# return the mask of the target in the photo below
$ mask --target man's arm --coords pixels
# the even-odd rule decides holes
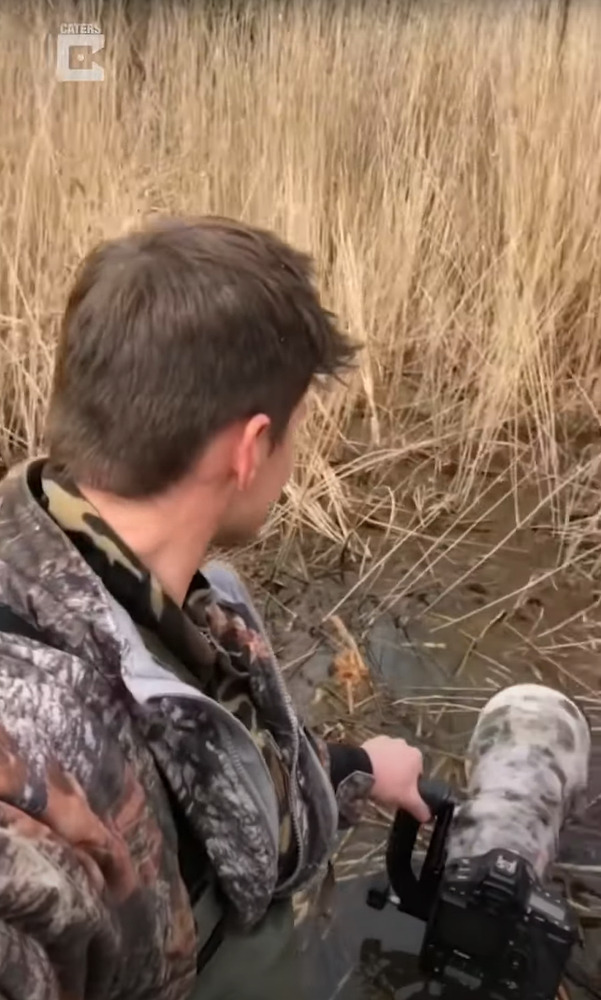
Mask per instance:
[[[421,751],[402,740],[380,735],[369,740],[361,746],[317,741],[322,761],[328,770],[338,803],[341,828],[357,823],[361,818],[367,802],[371,800],[391,809],[406,809],[422,822],[427,822],[430,818],[429,809],[419,795],[417,782],[422,773],[423,761]]]
[[[364,748],[345,743],[335,743],[327,742],[327,746],[329,758],[330,776],[335,791],[350,776],[355,773],[361,773],[371,777],[373,782],[373,767],[369,756]]]
[[[339,816],[339,827],[343,829],[360,821],[366,805],[372,794],[374,783],[373,769],[368,753],[361,747],[345,743],[337,743],[325,742],[324,747],[330,778],[336,797]]]

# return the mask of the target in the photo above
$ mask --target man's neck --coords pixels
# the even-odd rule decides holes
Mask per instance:
[[[212,517],[201,518],[198,511],[203,509],[196,500],[192,503],[177,495],[157,499],[137,501],[126,500],[79,485],[80,491],[95,508],[101,517],[156,578],[166,592],[178,605],[182,605],[194,574],[202,564],[214,533],[215,527]]]

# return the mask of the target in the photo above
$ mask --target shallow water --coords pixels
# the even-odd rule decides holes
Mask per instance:
[[[307,579],[282,571],[265,582],[262,607],[290,688],[300,710],[324,735],[361,740],[378,731],[405,737],[423,747],[427,772],[459,785],[463,780],[463,754],[479,710],[499,687],[534,680],[560,689],[580,703],[591,721],[594,747],[589,789],[589,805],[584,816],[564,831],[559,861],[576,866],[577,871],[561,871],[569,898],[584,910],[601,912],[601,700],[598,695],[601,642],[601,604],[594,580],[583,573],[554,574],[560,560],[557,544],[542,527],[517,530],[509,545],[503,541],[514,520],[515,509],[496,507],[494,519],[482,518],[466,540],[437,553],[435,571],[423,573],[423,547],[408,542],[382,572],[357,586],[357,574],[343,568]],[[431,996],[419,976],[417,961],[423,926],[390,907],[380,913],[367,907],[364,897],[374,875],[366,876],[362,858],[381,872],[386,830],[380,816],[347,843],[337,862],[338,885],[332,925],[324,938],[312,921],[303,930],[312,1000],[374,1000]],[[334,608],[359,643],[372,678],[350,704],[330,671],[337,646],[326,618]],[[601,997],[601,933],[598,920],[583,928],[584,949],[574,948],[574,965]],[[569,985],[572,1000],[582,1000],[591,994]],[[405,581],[398,600],[387,600],[400,581]],[[374,540],[374,562],[383,554]],[[381,614],[381,599],[389,602]]]
[[[375,883],[384,883],[383,856],[387,832],[382,824],[376,827],[359,828],[342,850],[337,865],[343,880],[337,885],[332,923],[325,932],[310,921],[304,933],[309,995],[315,1000],[403,1000],[450,995],[438,986],[424,982],[417,965],[425,926],[390,905],[379,913],[366,905],[367,890]],[[453,674],[442,656],[431,655],[435,642],[424,624],[399,626],[391,616],[384,616],[365,638],[369,661],[377,686],[376,706],[363,713],[363,725],[368,714],[370,727],[414,739],[409,718],[398,715],[395,700],[415,686],[438,690],[453,683]],[[583,817],[565,828],[560,848],[557,871],[566,879],[566,891],[581,906],[601,912],[601,742],[596,734],[590,772],[589,805]],[[423,731],[427,768],[443,763],[446,780],[461,780],[460,758],[476,718],[475,711],[456,712],[440,718],[432,730],[425,721]],[[601,929],[594,924],[584,930],[584,949],[574,948],[573,959],[577,982],[583,980],[599,992],[601,988]],[[591,993],[570,982],[567,989],[571,1000],[591,1000]],[[323,669],[323,650],[311,663],[302,683],[314,668]],[[361,858],[370,858],[372,874],[363,875]],[[598,708],[588,714],[597,729]],[[578,867],[576,872],[564,872],[564,864]],[[599,873],[583,870],[598,867]],[[531,679],[526,672],[519,679]]]
[[[418,958],[424,932],[424,925],[390,905],[382,911],[372,910],[365,902],[368,889],[381,880],[363,876],[339,884],[332,920],[327,928],[322,929],[316,920],[308,921],[302,932],[307,990],[307,996],[315,1000],[401,1000],[422,1000],[437,996],[451,1000],[449,993],[438,984],[426,982],[418,969]],[[598,970],[601,953],[601,935],[596,930],[589,937],[585,956],[576,954],[572,964],[578,981],[582,981],[583,973],[593,989],[599,990]],[[566,980],[570,1000],[591,1000],[590,992]]]
[[[308,995],[314,1000],[381,1000],[388,997],[424,997],[429,995],[418,970],[417,962],[424,926],[411,918],[400,914],[392,908],[379,912],[367,907],[364,899],[372,880],[363,877],[345,883],[339,887],[335,918],[327,932],[322,933],[316,925],[305,933],[305,960],[307,969]]]

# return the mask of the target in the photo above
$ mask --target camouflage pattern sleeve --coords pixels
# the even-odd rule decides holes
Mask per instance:
[[[76,779],[49,753],[44,736],[44,720],[40,719],[37,726],[25,710],[18,720],[10,710],[14,697],[3,698],[0,732],[0,995],[16,1000],[57,1000],[106,996],[115,965],[118,935],[102,900],[107,886],[100,863],[88,849],[98,837],[100,822],[93,815]]]
[[[0,807],[0,962],[0,995],[15,1000],[57,1000],[106,996],[115,965],[116,939],[109,922],[105,920],[99,894],[77,852],[50,831],[47,826],[4,802]]]
[[[343,829],[357,824],[361,821],[373,787],[374,781],[370,759],[362,748],[346,744],[329,743],[305,728],[305,733],[316,751],[322,764],[329,776],[335,792],[339,816],[339,828]]]
[[[192,980],[195,937],[193,918],[178,874],[176,851],[164,852],[164,842],[140,783],[139,766],[127,749],[131,734],[121,726],[118,735],[97,698],[98,677],[83,671],[76,657],[13,640],[13,655],[0,655],[0,997],[25,1000],[179,1000],[188,994]]]

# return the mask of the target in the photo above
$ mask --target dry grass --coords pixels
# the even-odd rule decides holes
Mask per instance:
[[[525,518],[545,519],[560,538],[559,567],[596,559],[600,543],[597,496],[601,286],[601,11],[593,3],[328,3],[324,0],[274,3],[245,3],[237,16],[233,6],[157,4],[149,17],[126,18],[123,8],[55,5],[45,13],[33,2],[30,17],[0,13],[0,88],[3,94],[0,187],[0,323],[2,420],[0,461],[38,446],[51,366],[52,341],[72,268],[93,242],[151,211],[222,212],[271,226],[316,255],[325,298],[365,346],[359,368],[344,389],[318,399],[289,496],[291,509],[276,514],[272,526],[290,543],[302,536],[312,559],[320,557],[316,538],[352,548],[361,571],[373,571],[367,535],[387,538],[386,556],[417,534],[427,542],[423,565],[431,571],[440,548],[440,515],[460,534],[495,513],[491,484],[515,498],[516,517],[500,543],[505,545]],[[106,78],[102,84],[57,83],[44,38],[63,20],[98,20],[104,29]],[[518,501],[525,491],[537,498],[525,516]]]

